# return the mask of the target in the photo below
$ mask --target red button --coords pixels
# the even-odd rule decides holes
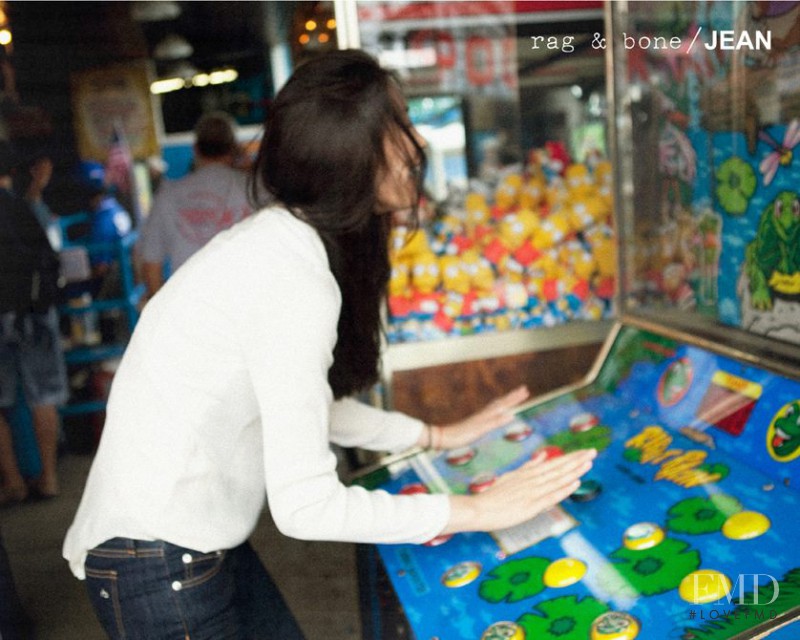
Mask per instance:
[[[470,483],[469,488],[470,492],[474,494],[481,493],[490,487],[495,482],[495,476],[489,472],[477,475]]]
[[[399,494],[403,495],[424,494],[430,493],[428,489],[424,484],[420,483],[414,483],[405,485],[399,490]]]
[[[537,450],[531,457],[533,458],[537,456],[541,453],[545,454],[544,460],[547,460],[559,457],[564,455],[564,451],[560,447],[553,445],[547,445]]]

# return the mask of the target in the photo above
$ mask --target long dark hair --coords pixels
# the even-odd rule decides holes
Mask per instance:
[[[334,349],[334,361],[327,375],[336,399],[366,388],[378,380],[381,333],[381,305],[389,278],[388,239],[392,216],[377,213],[376,177],[387,164],[384,144],[387,136],[407,136],[415,150],[406,160],[418,177],[417,194],[421,196],[424,156],[408,122],[398,83],[391,73],[381,68],[374,59],[362,51],[350,50],[327,53],[300,65],[276,97],[266,121],[263,139],[253,169],[252,194],[256,203],[264,203],[264,191],[317,230],[325,246],[331,269],[342,294],[342,308],[338,323],[338,339]]]

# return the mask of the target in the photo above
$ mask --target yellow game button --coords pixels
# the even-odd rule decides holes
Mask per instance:
[[[522,628],[517,623],[506,621],[502,621],[491,624],[483,633],[480,640],[525,640],[525,634]]]
[[[587,569],[586,565],[582,561],[572,558],[562,558],[551,563],[546,569],[543,577],[543,581],[546,586],[554,588],[561,588],[569,586],[581,580],[586,573]]]
[[[633,550],[645,550],[656,546],[664,540],[665,535],[663,529],[655,523],[647,522],[633,524],[624,532],[623,539],[623,545],[627,548]]]
[[[681,598],[686,601],[695,604],[705,604],[717,601],[729,595],[731,591],[731,580],[719,571],[706,569],[702,569],[690,573],[684,577],[679,586],[678,591]]]
[[[727,538],[735,540],[746,540],[758,537],[766,532],[770,528],[771,524],[770,520],[764,515],[760,513],[752,511],[743,511],[732,515],[725,522],[722,528],[722,532]]]
[[[480,563],[471,561],[467,561],[459,563],[448,569],[442,577],[442,583],[447,587],[452,588],[456,588],[464,586],[472,582],[480,575],[482,567]]]
[[[638,636],[640,631],[640,626],[636,618],[625,612],[610,611],[603,614],[592,622],[590,640],[632,640]]]

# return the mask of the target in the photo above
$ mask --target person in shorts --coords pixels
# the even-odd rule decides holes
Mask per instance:
[[[26,481],[19,470],[13,451],[10,424],[0,413],[0,503],[25,500],[31,490],[40,497],[58,496],[57,456],[59,425],[58,406],[67,400],[68,389],[56,307],[58,271],[58,256],[52,248],[46,234],[28,204],[11,190],[14,161],[13,151],[8,143],[0,141],[0,409],[10,409],[18,399],[20,388],[32,412],[34,429],[42,467],[40,476]]]

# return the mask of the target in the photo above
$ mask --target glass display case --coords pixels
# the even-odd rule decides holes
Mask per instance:
[[[409,344],[459,342],[458,348],[436,350],[441,357],[449,351],[456,360],[536,347],[535,330],[573,325],[569,341],[578,333],[598,342],[608,329],[603,320],[614,314],[615,268],[610,169],[605,130],[606,109],[603,52],[590,47],[593,34],[603,30],[602,2],[375,2],[348,3],[356,26],[348,32],[344,10],[336,14],[340,35],[351,34],[340,46],[357,46],[375,55],[384,67],[393,69],[404,83],[411,119],[428,142],[425,220],[419,232],[412,233],[399,220],[395,229],[387,321],[389,347]]]
[[[800,137],[800,5],[786,2],[617,2],[609,3],[610,25],[608,48],[612,54],[615,143],[619,182],[617,215],[621,242],[621,313],[655,321],[737,346],[751,354],[762,353],[797,362],[800,331],[800,164],[794,156]]]

